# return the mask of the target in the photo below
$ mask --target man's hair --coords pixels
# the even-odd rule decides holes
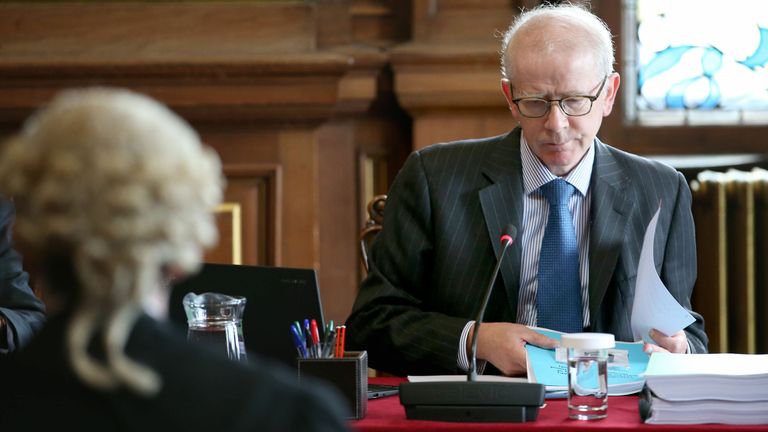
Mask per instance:
[[[0,190],[13,198],[17,207],[17,234],[27,247],[43,260],[65,257],[72,263],[78,286],[66,340],[74,373],[94,388],[107,389],[123,384],[140,393],[151,394],[159,390],[162,380],[154,371],[128,358],[123,351],[130,332],[143,309],[142,303],[166,288],[162,282],[164,269],[171,268],[189,273],[199,267],[204,247],[214,244],[218,237],[212,211],[221,200],[223,183],[219,158],[211,149],[203,146],[194,130],[183,120],[163,105],[143,95],[120,89],[93,88],[65,91],[29,119],[19,134],[10,140],[0,158]],[[88,353],[88,344],[96,334],[101,334],[106,352],[105,361],[97,360]]]
[[[549,34],[543,33],[537,42],[541,44],[540,49],[551,50],[562,48],[587,48],[592,50],[594,54],[596,74],[605,76],[613,72],[614,56],[614,47],[611,33],[606,23],[589,11],[583,6],[570,4],[552,5],[545,3],[528,11],[523,11],[514,19],[504,35],[500,52],[501,68],[502,77],[511,81],[514,73],[515,51],[521,48],[516,42],[519,36],[544,24],[558,27],[574,33],[572,38],[553,40],[548,40]]]

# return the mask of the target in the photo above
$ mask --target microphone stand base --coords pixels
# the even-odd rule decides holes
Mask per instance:
[[[407,419],[447,421],[452,422],[523,422],[536,420],[539,408],[544,403],[545,389],[543,384],[516,382],[408,382],[400,384],[400,402],[405,408]]]

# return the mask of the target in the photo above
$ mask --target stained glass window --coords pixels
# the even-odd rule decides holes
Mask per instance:
[[[735,124],[768,123],[768,1],[759,0],[625,0],[625,31],[629,30],[624,39],[632,46],[625,46],[629,69],[623,76],[633,75],[628,81],[629,97],[625,103],[630,120],[645,124]]]

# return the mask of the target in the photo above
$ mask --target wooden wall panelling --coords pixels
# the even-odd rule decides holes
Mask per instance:
[[[447,49],[439,54],[423,50],[427,47],[413,46],[404,46],[393,49],[392,60],[395,70],[396,90],[400,102],[413,118],[413,144],[415,150],[442,141],[495,135],[512,129],[515,123],[508,111],[501,89],[497,58],[489,49],[482,53]]]
[[[318,130],[318,187],[319,211],[318,220],[323,228],[319,233],[319,266],[322,276],[322,286],[326,287],[323,299],[325,312],[331,316],[345,318],[350,312],[360,278],[358,267],[359,254],[357,248],[340,248],[337,244],[356,245],[360,226],[359,217],[357,152],[355,138],[355,131],[350,120],[328,122]]]
[[[383,48],[390,47],[393,43],[407,40],[410,33],[410,0],[314,0],[317,12],[315,27],[317,35],[317,46],[322,49],[348,45],[358,47]]]
[[[281,166],[274,164],[230,164],[225,167],[227,182],[225,197],[217,217],[220,237],[219,244],[206,254],[206,262],[267,265],[279,265],[281,248],[281,197],[282,193]]]
[[[412,148],[412,119],[398,103],[394,88],[392,68],[384,68],[378,78],[378,97],[365,115],[354,120],[355,141],[358,153],[359,191],[359,203],[360,227],[362,228],[368,217],[366,209],[367,204],[375,195],[386,194],[391,184]]]
[[[224,242],[207,257],[215,261],[231,261],[237,255],[232,235],[236,229],[233,208],[240,210],[241,256],[243,263],[317,268],[327,317],[342,322],[351,307],[359,276],[356,238],[351,235],[360,227],[357,164],[356,123],[378,96],[378,81],[387,57],[378,48],[344,43],[354,39],[322,32],[318,27],[333,24],[327,8],[339,8],[337,2],[216,3],[0,4],[0,135],[16,131],[24,118],[62,88],[96,85],[126,87],[155,97],[188,120],[220,154],[228,181],[226,207],[219,215]]]
[[[517,11],[516,2],[508,0],[413,0],[413,40],[417,41],[466,43],[471,44],[483,40],[489,35],[493,36],[496,30],[503,31],[508,27],[512,13]]]
[[[459,139],[494,135],[510,130],[514,125],[501,92],[498,53],[499,45],[498,32],[506,29],[515,12],[509,1],[472,1],[468,2],[427,0],[413,0],[413,41],[391,48],[391,61],[395,75],[395,90],[399,101],[413,118],[413,147],[417,149],[438,142]]]
[[[284,214],[283,219],[283,250],[284,256],[283,265],[291,267],[299,267],[320,268],[319,247],[319,234],[318,207],[320,203],[318,187],[318,146],[314,129],[300,130],[294,129],[280,133],[278,146],[280,153],[280,159],[284,174],[283,195]]]
[[[349,8],[352,36],[355,42],[364,43],[371,46],[382,47],[388,47],[397,42],[402,42],[408,39],[411,31],[410,10],[410,1],[406,0],[351,0]]]
[[[127,63],[157,61],[165,63],[179,61],[242,59],[264,53],[288,53],[307,52],[314,49],[315,41],[314,11],[310,5],[297,2],[244,3],[228,2],[206,3],[187,2],[93,3],[86,4],[60,3],[28,3],[0,3],[0,38],[3,42],[2,51],[4,59],[57,62],[62,61],[69,62],[88,59],[114,60]]]
[[[403,116],[395,118],[369,116],[356,122],[355,128],[356,140],[358,148],[358,166],[361,177],[359,181],[361,197],[360,201],[365,204],[375,195],[386,194],[391,184],[411,150],[411,136],[410,119]],[[360,210],[361,221],[366,220],[368,216],[364,205]]]
[[[328,313],[346,317],[351,309],[362,273],[359,264],[359,248],[338,248],[338,243],[358,245],[359,232],[366,217],[364,206],[369,198],[364,189],[363,169],[368,159],[376,166],[371,173],[371,193],[385,193],[396,172],[391,172],[390,167],[399,168],[410,149],[410,141],[407,136],[408,129],[400,129],[390,118],[373,114],[361,118],[349,119],[326,123],[319,131],[320,150],[319,155],[319,171],[320,221],[324,229],[320,231],[320,266],[324,284],[339,287],[329,294],[328,300],[332,306],[325,306]]]
[[[215,263],[230,263],[239,265],[243,263],[242,228],[243,223],[242,216],[242,207],[240,203],[226,200],[217,206],[214,212],[218,231],[218,241],[216,245],[205,252],[204,262]]]

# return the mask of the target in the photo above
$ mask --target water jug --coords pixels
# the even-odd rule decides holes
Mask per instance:
[[[188,326],[187,339],[210,344],[217,348],[224,350],[229,358],[235,360],[246,360],[246,353],[242,327],[242,319],[246,301],[245,297],[235,297],[213,292],[209,292],[198,295],[192,292],[184,295],[183,304],[187,318]]]

